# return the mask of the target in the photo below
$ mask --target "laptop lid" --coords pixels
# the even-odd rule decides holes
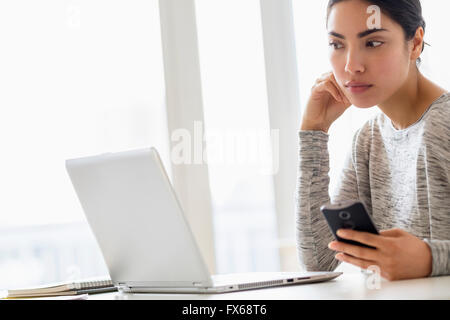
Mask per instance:
[[[145,283],[150,286],[188,287],[193,286],[212,286],[211,277],[179,202],[173,190],[156,149],[149,148],[67,160],[66,168],[86,217],[101,250],[112,280],[116,285],[125,284],[131,286]]]

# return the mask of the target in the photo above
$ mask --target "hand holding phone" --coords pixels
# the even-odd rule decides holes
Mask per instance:
[[[354,200],[333,204],[323,205],[320,210],[324,216],[331,230],[337,241],[343,242],[368,248],[374,248],[370,246],[354,241],[341,238],[336,234],[339,229],[352,229],[357,231],[373,233],[379,235],[379,233],[376,227],[362,202]]]

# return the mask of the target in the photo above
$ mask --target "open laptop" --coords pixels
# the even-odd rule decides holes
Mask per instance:
[[[219,293],[267,287],[327,281],[340,276],[342,272],[261,272],[217,275],[211,275],[204,260],[156,149],[148,148],[67,160],[66,167],[89,224],[95,236],[101,250],[113,283],[125,292],[156,292]]]

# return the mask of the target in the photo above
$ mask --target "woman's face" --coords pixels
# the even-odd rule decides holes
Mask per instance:
[[[410,59],[410,47],[406,45],[404,32],[401,26],[380,12],[378,22],[376,18],[376,12],[367,10],[372,5],[364,1],[348,0],[335,4],[330,12],[327,29],[329,34],[330,52],[330,59],[334,75],[341,89],[353,105],[362,108],[370,108],[385,101],[397,92],[405,82],[408,77],[411,66],[415,61]],[[378,31],[363,35],[361,33],[369,30],[374,31],[381,28],[387,31]],[[364,87],[352,87],[350,82],[368,85]]]

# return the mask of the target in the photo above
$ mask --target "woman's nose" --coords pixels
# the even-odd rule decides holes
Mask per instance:
[[[364,64],[362,63],[361,58],[355,51],[349,51],[347,55],[347,59],[345,69],[345,71],[351,74],[363,73],[365,70]]]

